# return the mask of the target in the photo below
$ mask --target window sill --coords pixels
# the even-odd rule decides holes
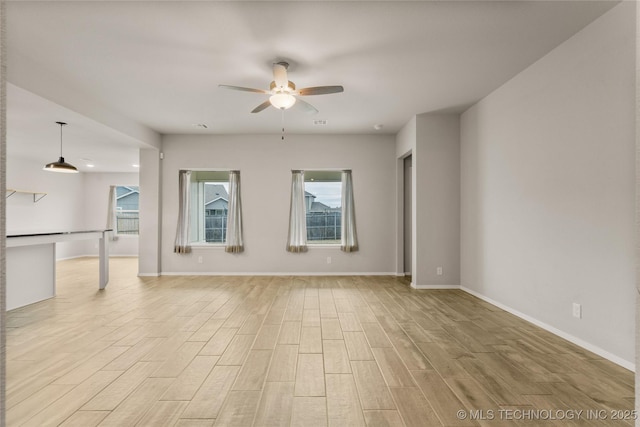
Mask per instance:
[[[115,234],[114,238],[115,237],[119,238],[117,239],[124,238],[137,238],[140,236],[137,234]]]
[[[313,244],[309,244],[308,242],[307,247],[310,248],[336,248],[340,249],[341,245],[342,244],[337,244],[333,243],[329,244],[317,244],[319,243]]]

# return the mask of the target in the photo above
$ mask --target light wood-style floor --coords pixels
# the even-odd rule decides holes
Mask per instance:
[[[633,410],[634,374],[461,291],[412,291],[404,280],[391,277],[191,277],[136,278],[137,259],[111,258],[111,281],[105,291],[97,291],[97,259],[85,258],[58,263],[58,297],[8,313],[7,346],[7,425],[12,426],[277,426],[592,426],[633,425],[632,421],[613,421],[612,416]]]

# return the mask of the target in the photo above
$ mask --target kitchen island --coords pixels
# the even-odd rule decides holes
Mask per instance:
[[[6,301],[7,311],[50,298],[56,295],[56,255],[55,244],[61,242],[98,239],[99,251],[99,278],[98,285],[99,289],[104,289],[109,281],[108,244],[108,233],[112,229],[94,230],[12,233],[6,236]]]

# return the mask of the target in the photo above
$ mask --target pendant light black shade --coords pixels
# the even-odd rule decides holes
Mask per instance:
[[[64,158],[62,155],[62,127],[67,124],[63,122],[55,122],[60,125],[60,156],[58,161],[46,164],[43,168],[43,170],[54,172],[67,173],[78,173],[77,168],[70,164],[65,162]]]

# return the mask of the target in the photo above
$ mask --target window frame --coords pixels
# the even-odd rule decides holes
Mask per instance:
[[[128,209],[125,210],[118,206],[118,188],[126,188],[130,189],[134,188],[138,189],[127,194],[137,192],[138,198],[140,193],[139,185],[115,185],[115,193],[114,210],[113,214],[114,224],[113,226],[114,230],[114,236],[123,237],[138,237],[140,229],[139,223],[140,213],[139,198],[138,199],[138,209],[134,210]],[[118,226],[118,213],[137,213],[138,224],[137,233],[121,233]]]
[[[224,248],[226,244],[226,221],[224,221],[225,226],[223,229],[224,240],[222,241],[206,242],[206,223],[207,209],[205,209],[205,199],[206,195],[205,188],[206,183],[217,184],[227,183],[226,190],[228,194],[229,174],[232,169],[191,169],[191,195],[190,218],[191,227],[190,234],[190,243],[191,247],[207,248]],[[228,213],[228,209],[225,209],[225,213]]]
[[[340,183],[340,197],[342,197],[342,169],[314,169],[304,169],[304,174],[305,192],[313,193],[307,190],[307,182],[335,182]],[[309,240],[309,227],[307,222],[307,247],[314,248],[340,248],[341,244],[341,240],[340,238],[329,241],[325,240]],[[340,237],[342,234],[342,223],[340,220],[339,232],[340,230]],[[307,206],[305,202],[305,216],[308,215]],[[340,206],[340,217],[341,213],[342,206]]]

